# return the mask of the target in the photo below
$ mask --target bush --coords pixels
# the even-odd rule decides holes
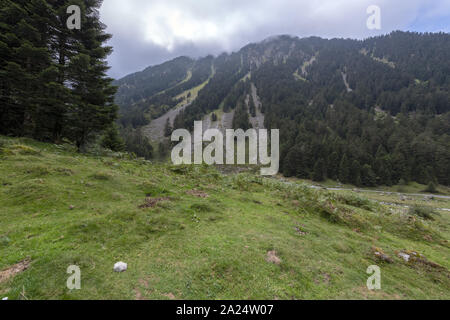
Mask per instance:
[[[148,160],[153,159],[153,148],[150,141],[144,134],[141,129],[136,129],[128,128],[122,130],[121,133],[125,142],[125,146],[127,151],[133,153],[138,157],[142,157]]]
[[[432,209],[433,208],[428,207],[415,205],[409,209],[409,214],[412,215],[418,216],[428,220],[434,220],[434,215],[438,215],[439,214]]]
[[[356,195],[340,194],[336,197],[339,202],[355,207],[361,208],[369,211],[373,211],[374,207],[374,203],[368,199],[366,198],[360,197]]]
[[[427,187],[424,191],[425,192],[432,193],[436,193],[438,192],[436,186],[434,182],[430,182]]]
[[[233,180],[233,187],[236,189],[245,191],[249,191],[251,186],[255,184],[259,185],[263,185],[262,178],[259,176],[253,175],[245,173],[241,173],[234,176],[232,182]]]
[[[104,148],[109,149],[116,152],[123,151],[124,151],[125,147],[125,144],[122,138],[120,137],[118,129],[116,125],[113,125],[107,129],[104,134],[101,140],[101,146]]]

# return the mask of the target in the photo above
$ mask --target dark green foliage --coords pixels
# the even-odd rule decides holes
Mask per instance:
[[[149,67],[143,71],[132,74],[114,82],[114,84],[120,86],[116,96],[116,102],[125,108],[143,99],[146,99],[162,91],[174,86],[185,78],[188,70],[192,67],[194,61],[187,57],[181,57],[154,67]]]
[[[245,131],[252,127],[249,121],[249,116],[248,111],[244,102],[239,100],[238,104],[237,108],[236,108],[233,120],[233,128],[237,130],[237,129],[241,129]]]
[[[114,124],[106,130],[102,138],[101,143],[102,147],[118,152],[119,151],[124,151],[125,147],[125,144],[122,138],[119,134],[118,127]]]
[[[403,180],[424,183],[431,181],[450,185],[450,84],[448,76],[442,76],[440,69],[449,70],[450,59],[444,59],[450,48],[450,36],[446,34],[421,34],[400,32],[359,42],[350,40],[290,39],[291,45],[295,44],[297,52],[291,53],[285,39],[271,41],[278,53],[288,56],[282,64],[269,61],[252,72],[251,78],[257,88],[264,110],[266,127],[280,129],[281,145],[281,168],[285,175],[306,178],[322,179],[319,160],[324,163],[327,177],[360,186],[391,185]],[[310,60],[313,55],[316,61],[307,68],[306,81],[298,81],[292,76],[304,62]],[[352,92],[347,91],[341,74],[346,74]],[[414,60],[417,67],[404,63],[404,59]],[[416,53],[426,51],[428,58]]]
[[[391,34],[361,41],[337,39],[327,40],[313,37],[304,39],[282,36],[244,47],[237,53],[223,54],[216,58],[209,57],[195,61],[185,58],[176,59],[168,63],[122,79],[118,101],[125,92],[131,102],[122,106],[121,122],[124,126],[141,127],[151,119],[160,116],[177,104],[176,96],[193,85],[211,77],[208,83],[199,93],[197,98],[176,117],[173,128],[193,129],[193,122],[222,107],[224,112],[236,111],[232,127],[245,129],[250,127],[249,116],[255,116],[257,110],[251,88],[255,84],[265,119],[265,128],[280,129],[280,166],[282,174],[308,179],[322,180],[328,178],[359,186],[393,185],[401,181],[450,185],[450,61],[447,57],[450,50],[450,35],[442,33],[422,34],[407,32],[395,32]],[[161,78],[161,86],[157,83],[140,83],[147,75],[152,79]],[[188,70],[192,70],[192,79],[184,82]],[[305,81],[297,81],[295,73],[300,74]],[[146,94],[143,89],[146,85],[153,88]],[[350,89],[346,88],[344,76]]]
[[[153,148],[148,138],[143,134],[141,129],[126,128],[121,130],[121,134],[125,142],[125,147],[127,151],[134,153],[137,157],[142,157],[148,160],[153,157]]]
[[[170,109],[176,106],[181,101],[175,98],[180,94],[205,82],[211,75],[213,71],[213,57],[209,56],[195,61],[186,57],[181,57],[158,66],[150,67],[141,72],[132,74],[114,82],[114,84],[120,86],[116,96],[116,101],[120,108],[120,122],[125,127],[132,125],[135,128],[148,124],[149,120],[160,117]],[[188,74],[189,71],[192,74],[189,80],[185,81]],[[190,99],[192,95],[188,93],[187,98]]]
[[[373,172],[372,168],[369,164],[365,164],[362,169],[361,178],[362,185],[370,187],[376,186],[376,177],[374,172]]]
[[[351,170],[350,166],[349,161],[346,154],[345,153],[341,160],[339,168],[339,178],[340,182],[346,183],[350,182],[350,170]]]
[[[431,181],[428,185],[426,189],[425,188],[424,192],[434,193],[437,193],[438,192],[436,187],[435,183]]]
[[[223,101],[224,103],[224,111],[228,111],[235,108],[237,99],[241,96],[234,93],[244,88],[244,84],[241,80],[249,70],[249,64],[241,66],[241,55],[234,53],[230,55],[223,54],[216,58],[214,62],[215,71],[215,75],[199,94],[197,98],[191,106],[179,114],[175,120],[174,128],[181,128],[192,129],[195,120],[199,119],[211,111],[218,109]],[[224,101],[226,97],[228,101]]]
[[[66,138],[74,142],[80,151],[93,138],[109,128],[116,118],[117,108],[113,102],[116,89],[111,86],[112,79],[106,77],[107,66],[105,60],[113,49],[103,45],[111,37],[104,31],[106,27],[99,20],[99,10],[102,0],[81,0],[71,3],[63,0],[53,1],[40,0],[26,1],[17,1],[3,0],[1,4],[0,19],[0,54],[2,58],[0,62],[0,133],[19,136],[28,136],[41,140],[59,142]],[[82,30],[69,30],[66,25],[68,15],[66,11],[69,4],[78,4],[82,12]]]
[[[167,157],[170,151],[170,147],[169,143],[165,142],[160,142],[158,146],[158,151],[160,158],[164,158]]]
[[[313,173],[313,180],[319,182],[324,181],[326,177],[326,168],[323,160],[321,159],[319,159],[314,166]]]
[[[170,122],[170,118],[168,118],[165,125],[164,132],[164,136],[166,137],[170,137],[172,134],[173,128]]]
[[[361,208],[370,211],[374,211],[374,203],[369,200],[366,198],[355,195],[340,194],[337,197],[338,200],[343,203],[351,206]]]

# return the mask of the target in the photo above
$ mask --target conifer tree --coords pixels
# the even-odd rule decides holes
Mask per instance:
[[[45,20],[47,13],[46,3],[42,0],[24,1],[15,1],[3,0],[1,4],[0,19],[1,23],[0,28],[0,49],[2,58],[0,64],[1,115],[2,125],[0,130],[17,135],[24,135],[33,136],[36,130],[36,114],[38,114],[38,105],[43,103],[42,94],[44,88],[45,70],[51,65],[50,53],[47,48],[49,33],[49,27]]]
[[[339,168],[339,178],[340,182],[345,183],[351,182],[350,181],[350,164],[346,154],[344,154],[341,160]]]
[[[83,17],[81,30],[76,30],[74,37],[76,41],[76,52],[70,61],[67,70],[67,78],[70,83],[72,100],[69,104],[65,126],[67,135],[75,142],[78,149],[83,150],[93,135],[106,129],[116,119],[118,107],[114,103],[114,95],[117,89],[111,85],[113,79],[106,77],[107,65],[105,59],[112,52],[112,48],[103,44],[112,37],[104,31],[105,27],[100,21],[98,10],[102,1],[94,0],[85,0],[82,12]]]
[[[170,122],[170,118],[168,118],[165,125],[164,132],[164,136],[166,137],[170,137],[172,135],[173,129],[173,128]]]
[[[325,175],[326,169],[324,163],[322,159],[320,159],[314,164],[313,179],[315,181],[320,182],[325,180]]]
[[[112,49],[103,44],[111,37],[104,32],[105,27],[99,20],[98,9],[103,1],[97,0],[50,0],[0,0],[0,124],[0,133],[21,136],[30,136],[39,140],[59,142],[64,137],[74,141],[81,150],[90,138],[108,128],[116,118],[117,108],[113,103],[115,88],[111,86],[112,80],[106,76],[107,67],[105,59]],[[82,10],[82,30],[69,30],[66,24],[68,16],[67,11],[68,5],[79,5]]]
[[[114,122],[105,132],[102,138],[101,143],[102,147],[118,152],[120,151],[124,151],[125,147],[125,144],[119,133],[117,125]]]

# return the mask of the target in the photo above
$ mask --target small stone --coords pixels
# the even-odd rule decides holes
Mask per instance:
[[[127,264],[123,262],[117,262],[114,266],[114,271],[117,272],[123,272],[127,270]]]
[[[411,256],[405,253],[401,252],[397,255],[400,257],[406,262],[409,262],[410,257]]]
[[[8,300],[8,297],[5,297],[1,299],[4,301]]]
[[[75,207],[76,206],[70,205],[69,208],[71,210],[73,210]]]

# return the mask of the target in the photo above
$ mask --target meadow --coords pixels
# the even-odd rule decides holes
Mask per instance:
[[[242,173],[222,173],[218,168],[207,166],[177,166],[134,159],[125,154],[101,151],[79,155],[72,146],[40,143],[32,140],[0,137],[0,298],[19,299],[319,299],[450,299],[450,254],[449,239],[450,213],[437,208],[450,208],[450,200],[405,199],[401,202],[426,210],[427,215],[392,204],[396,199],[382,199],[373,194],[314,189],[305,183],[286,183],[276,178],[262,178],[257,169]],[[381,268],[381,290],[368,291],[366,270],[372,264]],[[81,268],[81,290],[70,290],[66,288],[67,269],[72,264]],[[122,273],[113,272],[113,265],[119,261],[127,262],[128,270]],[[412,258],[405,262],[399,253],[407,254]]]

